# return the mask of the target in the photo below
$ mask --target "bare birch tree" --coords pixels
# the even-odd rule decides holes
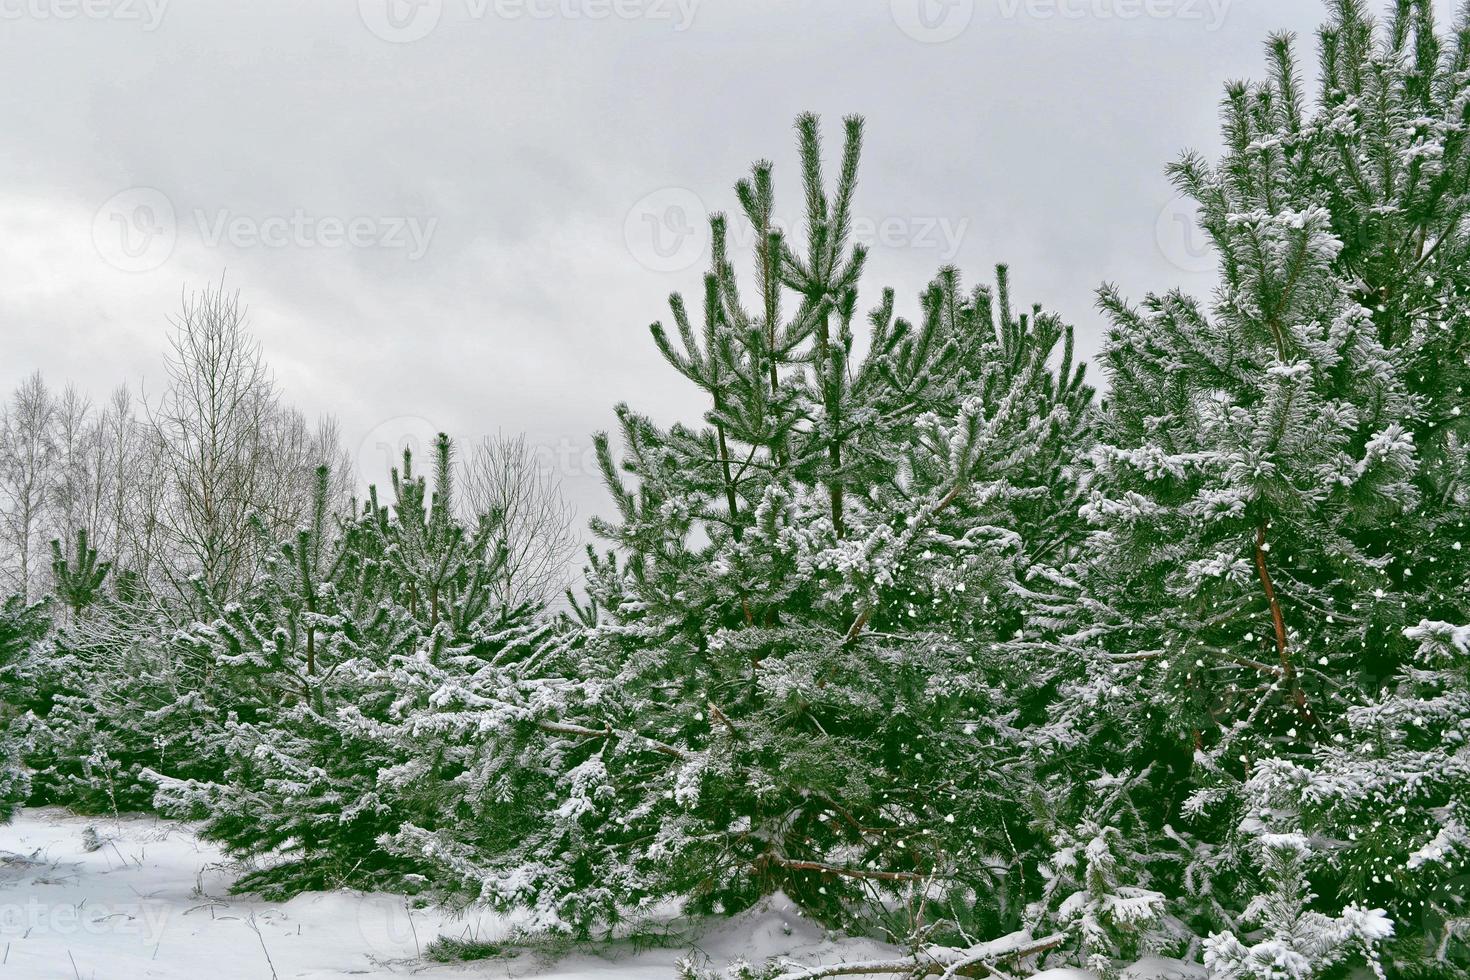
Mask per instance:
[[[523,603],[541,604],[553,602],[567,586],[569,562],[578,544],[573,528],[575,513],[564,498],[558,476],[540,464],[523,436],[496,435],[482,438],[460,461],[460,505],[466,519],[493,512],[502,513],[508,554],[499,585],[500,599],[511,605]]]
[[[113,391],[99,421],[105,464],[112,493],[108,501],[110,512],[106,524],[111,534],[106,540],[100,540],[97,547],[112,559],[117,569],[134,573],[146,582],[150,569],[148,557],[158,551],[155,541],[158,534],[157,504],[166,489],[162,476],[162,455],[157,434],[138,415],[137,401],[127,386],[120,386]]]
[[[113,467],[109,464],[112,449],[105,411],[97,412],[90,399],[69,383],[56,401],[55,424],[55,448],[50,475],[48,537],[68,541],[77,530],[85,530],[92,545],[105,553],[111,553],[114,535],[111,502],[115,494]]]
[[[262,520],[275,532],[289,532],[306,524],[311,514],[318,466],[325,465],[329,468],[328,499],[339,509],[350,500],[351,460],[341,443],[340,428],[331,416],[322,417],[314,426],[295,408],[281,407],[260,433],[267,452],[267,465],[271,476],[256,505]]]
[[[255,572],[259,548],[249,519],[261,501],[271,497],[268,431],[278,410],[278,394],[259,345],[248,331],[238,292],[225,292],[223,282],[183,296],[181,313],[174,319],[168,368],[169,387],[151,414],[170,489],[159,511],[160,531],[150,561],[180,594],[189,595],[188,579],[198,576],[211,598],[221,602],[232,599]]]
[[[51,460],[55,447],[56,402],[37,371],[24,381],[0,414],[0,534],[3,538],[5,554],[0,564],[6,591],[16,592],[28,599],[37,596],[44,588],[47,560],[46,511]]]

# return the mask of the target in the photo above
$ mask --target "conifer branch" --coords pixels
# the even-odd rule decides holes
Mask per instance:
[[[636,732],[615,729],[610,726],[599,729],[568,723],[541,720],[535,723],[537,728],[548,733],[561,734],[590,739],[598,739],[618,737],[631,739],[642,743],[658,753],[685,760],[697,758],[699,754],[687,751]]]

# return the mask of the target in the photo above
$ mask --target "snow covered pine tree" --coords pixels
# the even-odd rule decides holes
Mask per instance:
[[[244,857],[271,856],[267,866],[243,877],[237,887],[279,894],[349,885],[401,886],[415,866],[376,843],[408,821],[437,827],[434,803],[457,773],[455,757],[415,739],[407,726],[427,685],[411,683],[423,671],[453,669],[453,659],[483,655],[507,627],[507,616],[493,603],[491,584],[502,556],[492,515],[467,529],[453,517],[451,442],[441,434],[435,448],[435,489],[413,474],[411,455],[393,475],[394,506],[379,508],[375,490],[362,513],[334,531],[327,509],[327,470],[321,469],[311,525],[282,546],[248,596],[192,630],[191,639],[214,670],[208,691],[215,725],[210,737],[222,745],[226,761],[222,779],[186,780],[154,771],[162,809],[203,820],[200,833]]]
[[[1058,590],[1052,612],[1057,632],[1092,651],[1060,710],[1102,770],[1135,786],[1125,813],[1141,870],[1184,887],[1167,889],[1174,912],[1202,930],[1233,919],[1253,889],[1262,845],[1236,828],[1263,800],[1246,781],[1262,765],[1288,764],[1300,776],[1299,819],[1314,820],[1313,752],[1352,767],[1334,748],[1352,737],[1358,702],[1413,657],[1416,620],[1466,622],[1464,538],[1466,423],[1461,414],[1470,337],[1463,308],[1470,286],[1464,206],[1470,30],[1463,18],[1448,45],[1435,34],[1429,2],[1399,1],[1383,28],[1372,26],[1356,0],[1339,0],[1321,36],[1322,101],[1314,115],[1304,108],[1290,37],[1272,38],[1269,80],[1230,86],[1223,106],[1226,158],[1214,169],[1192,154],[1171,169],[1180,188],[1200,203],[1202,224],[1220,256],[1222,279],[1211,316],[1179,292],[1150,297],[1139,310],[1104,288],[1100,301],[1114,323],[1104,358],[1113,384],[1089,516],[1097,525],[1098,557],[1073,571],[1073,603]],[[1384,905],[1399,919],[1419,900],[1386,873],[1426,842],[1398,833],[1390,861],[1380,849],[1386,823],[1269,827],[1270,834],[1323,833],[1342,843],[1315,856],[1325,910]],[[1417,961],[1418,946],[1401,948],[1404,965]]]
[[[654,323],[652,337],[672,367],[706,393],[709,408],[700,424],[663,427],[620,405],[621,465],[606,435],[596,445],[619,518],[593,524],[617,548],[604,557],[590,551],[590,607],[522,669],[482,675],[473,686],[437,697],[444,711],[516,739],[520,775],[484,786],[501,804],[478,806],[490,822],[437,833],[406,827],[396,845],[437,859],[477,897],[503,907],[532,906],[542,927],[592,929],[676,898],[692,913],[734,912],[779,889],[826,922],[881,929],[906,942],[955,933],[955,925],[1016,929],[1029,885],[1019,856],[1029,842],[1029,814],[1014,805],[1031,781],[1017,726],[1022,686],[1005,642],[1019,626],[1017,583],[1040,555],[1065,556],[1079,539],[1075,510],[1093,397],[1072,357],[1071,331],[1050,314],[1013,315],[1004,269],[997,290],[964,291],[949,269],[926,291],[919,323],[896,318],[890,291],[870,316],[865,355],[856,357],[854,321],[865,248],[849,243],[862,125],[849,118],[835,190],[825,185],[817,118],[797,120],[806,202],[805,250],[777,230],[771,164],[761,161],[735,191],[755,237],[755,301],[743,297],[727,247],[726,218],[712,217],[712,259],[699,327],[679,295],[671,297],[672,331]]]
[[[6,599],[0,607],[0,696],[0,762],[0,823],[8,822],[18,806],[24,803],[30,791],[30,777],[20,758],[20,744],[13,731],[16,721],[10,714],[23,700],[15,695],[22,685],[16,669],[48,630],[47,602],[29,603],[17,594]]]

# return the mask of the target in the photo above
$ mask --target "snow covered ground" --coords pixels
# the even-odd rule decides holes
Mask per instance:
[[[115,980],[150,978],[209,980],[416,976],[496,978],[534,976],[550,980],[626,980],[673,977],[673,963],[687,950],[611,951],[606,957],[575,953],[550,964],[530,952],[513,958],[452,965],[426,963],[418,954],[439,934],[493,938],[505,934],[509,924],[494,916],[458,917],[433,909],[412,909],[404,896],[343,891],[305,894],[283,903],[245,899],[228,893],[235,871],[217,849],[198,840],[183,823],[147,817],[87,818],[52,809],[31,809],[0,830],[0,979]],[[829,943],[819,929],[779,903],[695,937],[695,944],[720,965],[742,955],[757,961],[785,952],[804,962],[884,956],[893,952],[871,942]]]
[[[673,964],[687,949],[611,950],[604,955],[573,954],[552,962],[527,951],[513,958],[450,965],[426,963],[420,952],[437,935],[491,939],[504,935],[510,924],[490,914],[467,918],[432,909],[414,909],[404,896],[343,891],[305,894],[283,903],[245,899],[228,893],[236,869],[212,846],[199,841],[185,824],[150,817],[86,818],[53,809],[31,809],[0,829],[0,980],[130,980],[134,978],[177,978],[181,980],[317,980],[321,978],[402,976],[480,978],[535,977],[545,980],[637,980],[674,977]],[[778,954],[806,964],[888,958],[898,951],[869,941],[831,940],[778,896],[759,908],[690,937],[692,945],[720,967],[741,956],[758,963]],[[1054,980],[1087,976],[1059,970],[1037,975]],[[1150,970],[1152,977],[1187,973]]]

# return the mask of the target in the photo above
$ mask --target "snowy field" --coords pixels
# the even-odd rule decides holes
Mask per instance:
[[[184,824],[155,818],[85,818],[52,809],[31,809],[0,830],[0,979],[45,978],[116,980],[135,977],[210,980],[414,976],[439,977],[543,977],[547,980],[668,978],[684,950],[668,948],[599,958],[579,953],[549,964],[529,952],[514,958],[455,965],[428,964],[418,954],[438,934],[492,938],[506,933],[508,923],[493,916],[468,919],[429,909],[412,909],[403,896],[345,891],[307,894],[282,903],[243,899],[228,892],[236,870],[214,847],[199,841]],[[777,903],[691,940],[718,964],[740,956],[758,959],[785,952],[804,962],[889,955],[892,951],[871,943],[827,943],[820,930]]]
[[[180,822],[148,817],[101,818],[76,816],[57,809],[30,809],[0,830],[0,980],[128,980],[132,978],[178,978],[182,980],[310,980],[345,977],[537,977],[546,980],[629,980],[674,977],[674,964],[689,948],[613,949],[603,955],[573,954],[552,962],[528,951],[510,958],[450,965],[430,963],[420,953],[438,935],[492,939],[505,934],[510,923],[491,915],[467,918],[432,909],[413,909],[405,896],[344,891],[305,894],[281,903],[242,898],[228,893],[237,868]],[[759,908],[690,937],[689,945],[720,966],[742,956],[758,964],[777,954],[805,964],[889,958],[899,951],[873,942],[829,939],[779,896]],[[1158,964],[1134,977],[1199,976]],[[1074,971],[1051,970],[1037,976],[1054,980],[1088,976]]]

